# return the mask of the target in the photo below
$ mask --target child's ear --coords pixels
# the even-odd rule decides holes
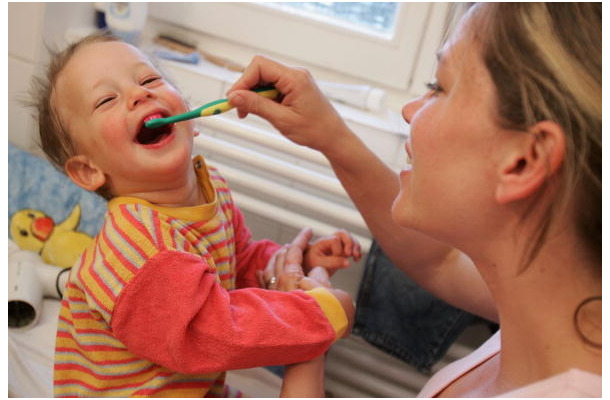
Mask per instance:
[[[106,180],[105,173],[98,167],[85,155],[77,155],[69,158],[65,163],[64,168],[67,174],[71,179],[74,182],[79,186],[90,191],[94,191],[103,186]]]
[[[514,145],[504,158],[499,172],[500,176],[496,190],[496,200],[502,204],[527,198],[537,191],[548,179],[560,169],[564,159],[566,147],[565,134],[560,125],[551,121],[541,121],[532,126],[520,139],[515,141]]]

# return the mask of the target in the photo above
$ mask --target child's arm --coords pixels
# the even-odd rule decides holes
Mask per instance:
[[[271,257],[275,255],[283,246],[269,240],[252,240],[251,232],[246,224],[242,213],[237,205],[233,205],[232,220],[235,242],[235,251],[236,265],[235,269],[236,277],[236,288],[257,287],[265,288],[266,286],[262,284],[259,276],[260,272],[264,269]]]
[[[225,285],[235,278],[231,273],[221,273],[209,257],[189,252],[189,244],[169,221],[163,220],[156,224],[149,223],[149,214],[140,208],[127,204],[114,206],[109,212],[110,223],[105,226],[97,248],[103,261],[92,266],[83,266],[79,274],[79,282],[86,296],[78,300],[78,307],[93,310],[86,316],[97,320],[102,319],[110,326],[114,339],[103,346],[126,348],[135,355],[164,366],[176,372],[192,374],[213,372],[267,365],[291,364],[311,359],[322,354],[348,330],[353,314],[347,315],[345,302],[330,291],[322,288],[307,291],[295,290],[288,292],[250,288],[227,291]],[[118,224],[125,235],[117,235],[114,229]]]
[[[113,312],[111,323],[114,335],[133,353],[178,372],[192,374],[300,362],[322,355],[334,341],[349,334],[355,312],[351,299],[347,293],[334,289],[294,290],[287,292],[254,288],[227,291],[217,283],[217,276],[211,268],[206,267],[200,256],[176,251],[165,251],[152,258],[122,292]]]
[[[325,355],[322,355],[309,361],[295,364],[287,365],[284,372],[284,377],[279,397],[318,398],[325,397],[324,384],[324,371]]]
[[[337,269],[350,267],[348,258],[351,256],[356,263],[361,257],[361,250],[360,245],[356,239],[345,230],[339,230],[331,236],[321,238],[309,244],[304,252],[303,268],[306,275],[313,268],[319,266],[326,268],[331,276]]]

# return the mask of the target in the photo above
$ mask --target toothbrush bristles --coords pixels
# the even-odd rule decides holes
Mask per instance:
[[[146,129],[147,128],[152,128],[152,129],[161,127],[162,126],[166,125],[166,123],[165,119],[161,118],[157,118],[159,119],[153,119],[145,122]]]

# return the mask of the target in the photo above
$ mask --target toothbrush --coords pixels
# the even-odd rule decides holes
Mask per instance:
[[[221,99],[206,104],[198,108],[185,113],[164,118],[153,119],[145,122],[145,128],[158,128],[168,124],[187,120],[195,118],[209,116],[219,114],[230,110],[233,108],[229,103],[227,99]],[[276,98],[280,94],[277,90],[271,87],[264,87],[262,88],[252,89],[252,91],[256,92],[260,95],[272,99]]]

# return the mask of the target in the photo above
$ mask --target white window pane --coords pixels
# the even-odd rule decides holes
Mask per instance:
[[[281,9],[290,12],[294,12],[306,17],[333,24],[341,25],[390,37],[394,34],[395,23],[399,4],[394,2],[279,2],[275,3],[261,3],[264,5]]]

